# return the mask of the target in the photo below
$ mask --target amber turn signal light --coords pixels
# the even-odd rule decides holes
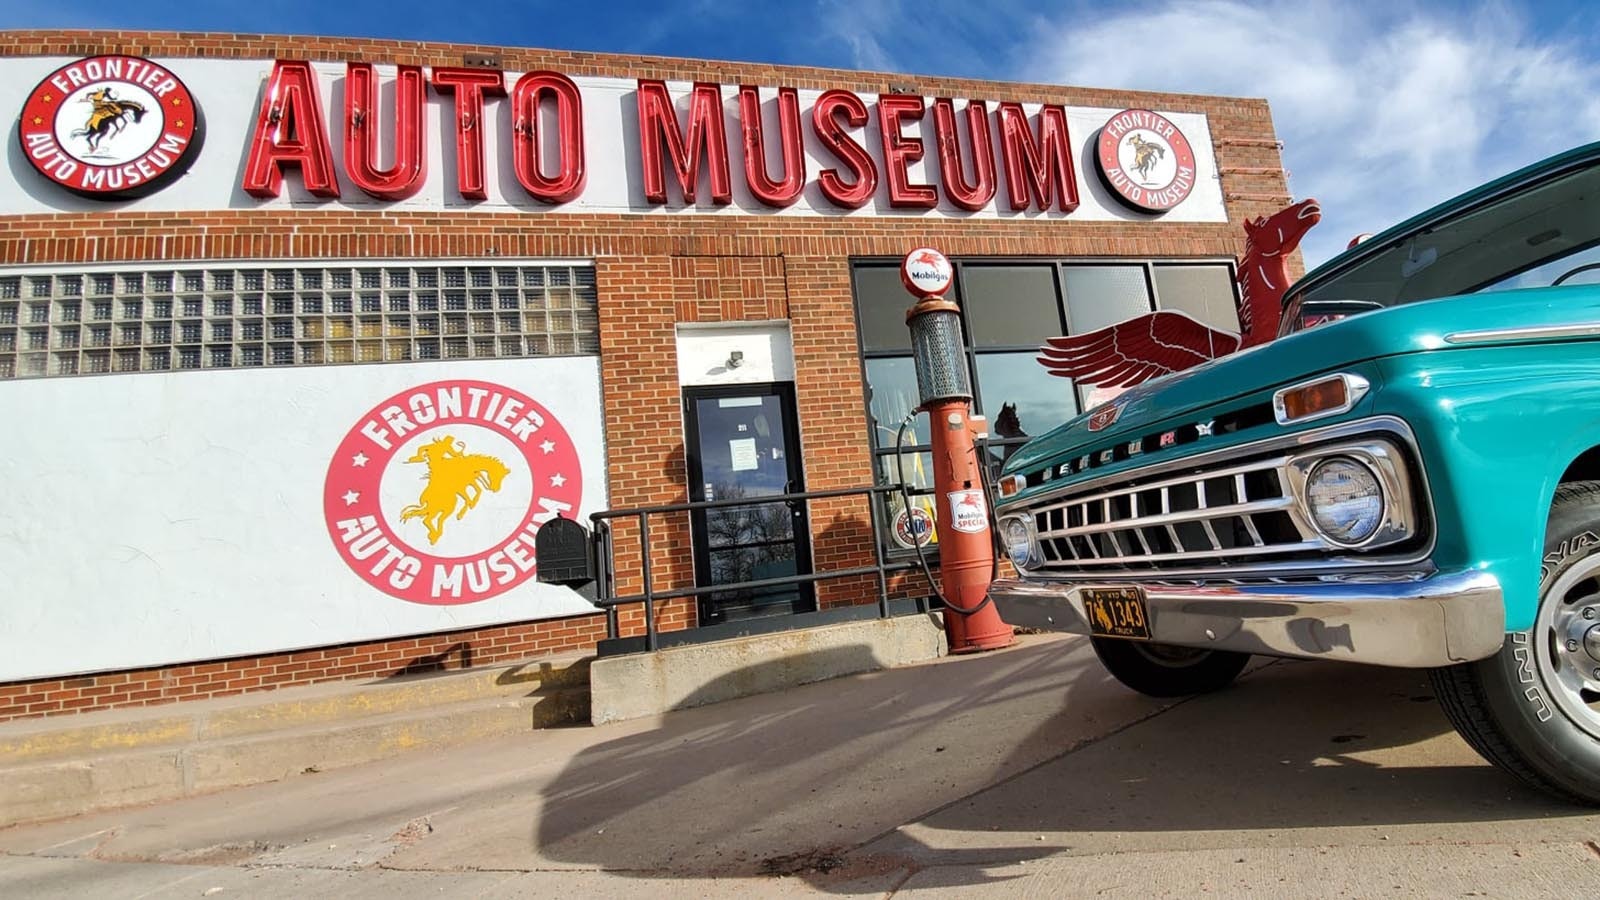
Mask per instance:
[[[1275,417],[1279,424],[1287,424],[1335,415],[1350,410],[1370,389],[1370,383],[1359,375],[1340,373],[1289,387],[1276,392],[1273,399]]]
[[[998,483],[999,492],[1001,497],[1010,497],[1020,492],[1025,485],[1025,478],[1021,475],[1012,475],[1001,478]]]

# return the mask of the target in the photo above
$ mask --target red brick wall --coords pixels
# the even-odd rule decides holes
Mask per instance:
[[[610,499],[612,508],[686,501],[682,411],[675,356],[676,324],[789,318],[797,368],[797,390],[807,486],[813,490],[864,485],[872,479],[849,279],[850,257],[898,257],[913,245],[934,244],[949,255],[1227,257],[1243,249],[1242,219],[1274,212],[1290,201],[1267,105],[1259,100],[896,76],[925,93],[1112,107],[1143,106],[1207,114],[1230,218],[1228,224],[1081,222],[1021,217],[997,219],[654,215],[582,215],[510,212],[359,212],[336,210],[236,210],[197,213],[95,211],[0,217],[0,265],[95,261],[397,257],[592,258],[596,263]],[[471,646],[473,664],[559,650],[591,648],[604,630],[603,617],[590,616],[222,662],[0,686],[0,719],[172,700],[349,677],[382,677],[456,645]],[[548,68],[575,74],[849,89],[868,94],[888,90],[888,76],[872,73],[530,49],[310,37],[120,32],[0,32],[0,55],[132,53],[158,57],[361,59],[378,62],[457,66],[468,52],[496,55],[506,70]],[[812,507],[813,561],[818,571],[871,564],[871,544],[864,500],[817,501]],[[686,517],[659,516],[651,522],[655,587],[665,589],[693,583]],[[620,521],[615,533],[620,594],[642,591],[637,528]],[[818,597],[827,606],[872,600],[873,578],[819,584]],[[695,622],[693,600],[658,604],[658,628],[683,628]],[[625,635],[643,631],[643,612],[631,607],[620,616]],[[901,592],[922,588],[918,575],[899,579]]]
[[[141,706],[232,695],[248,691],[354,678],[378,678],[504,662],[581,647],[592,647],[605,633],[603,617],[585,616],[564,619],[512,624],[385,641],[357,643],[303,651],[73,677],[0,684],[0,721],[116,707]]]

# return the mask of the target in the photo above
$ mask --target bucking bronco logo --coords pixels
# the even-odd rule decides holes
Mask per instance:
[[[437,543],[443,532],[446,519],[454,511],[458,520],[475,507],[485,491],[498,492],[509,470],[498,458],[482,454],[466,454],[464,445],[450,435],[446,435],[422,445],[414,455],[406,459],[406,463],[424,463],[427,468],[427,483],[419,495],[418,502],[403,509],[400,516],[401,523],[419,517],[426,528],[430,545]]]
[[[92,107],[84,127],[72,132],[73,138],[83,138],[86,144],[88,155],[93,156],[99,151],[100,144],[110,135],[119,134],[126,128],[129,118],[135,124],[141,123],[147,107],[135,101],[118,99],[111,86],[105,86],[91,91],[79,102],[88,103]]]
[[[1134,148],[1134,168],[1146,186],[1150,186],[1151,171],[1155,166],[1166,154],[1166,148],[1153,140],[1146,140],[1141,133],[1135,132],[1128,137],[1127,141],[1128,145]]]
[[[400,599],[426,604],[458,604],[488,599],[522,584],[535,574],[534,537],[539,527],[556,516],[574,517],[582,499],[582,471],[577,451],[563,426],[538,402],[504,385],[473,381],[440,381],[397,394],[370,410],[346,435],[329,466],[323,493],[328,530],[341,557],[368,584]]]
[[[1132,109],[1115,114],[1100,131],[1096,143],[1096,166],[1103,182],[1122,203],[1141,212],[1161,213],[1174,208],[1190,195],[1196,182],[1196,164],[1194,152],[1186,137],[1169,119],[1148,110]]]
[[[1105,632],[1115,632],[1115,627],[1104,607],[1098,603],[1090,607],[1091,614],[1095,620],[1100,629]]]
[[[146,59],[126,56],[102,56],[82,59],[57,69],[38,84],[25,103],[18,131],[24,153],[39,174],[69,190],[95,199],[123,199],[149,194],[186,170],[198,151],[203,137],[202,114],[189,90],[174,74]]]

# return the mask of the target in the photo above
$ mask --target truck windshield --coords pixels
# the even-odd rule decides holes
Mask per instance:
[[[1600,283],[1600,267],[1573,271],[1600,262],[1600,163],[1591,160],[1585,167],[1543,174],[1480,204],[1461,207],[1458,212],[1433,221],[1376,254],[1307,287],[1289,299],[1280,332],[1286,334],[1369,309],[1476,292],[1563,284]]]

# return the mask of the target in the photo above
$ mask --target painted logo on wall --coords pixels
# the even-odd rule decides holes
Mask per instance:
[[[111,55],[84,58],[57,69],[38,84],[25,102],[18,133],[24,155],[41,175],[66,189],[91,198],[107,200],[131,199],[154,192],[188,169],[203,142],[203,118],[191,92],[176,75],[149,60],[129,56]]]
[[[1119,200],[1129,207],[1146,212],[1166,212],[1187,199],[1195,186],[1196,166],[1193,148],[1184,134],[1169,119],[1148,110],[1130,109],[1114,115],[1099,132],[1096,144],[1096,167],[1102,180]]]
[[[577,451],[567,432],[548,410],[526,395],[505,385],[476,381],[438,381],[396,394],[374,407],[350,429],[329,464],[324,489],[324,510],[330,535],[343,560],[370,585],[398,599],[424,604],[444,605],[483,601],[517,587],[535,575],[534,537],[540,525],[558,516],[572,517],[582,498],[582,471]]]

